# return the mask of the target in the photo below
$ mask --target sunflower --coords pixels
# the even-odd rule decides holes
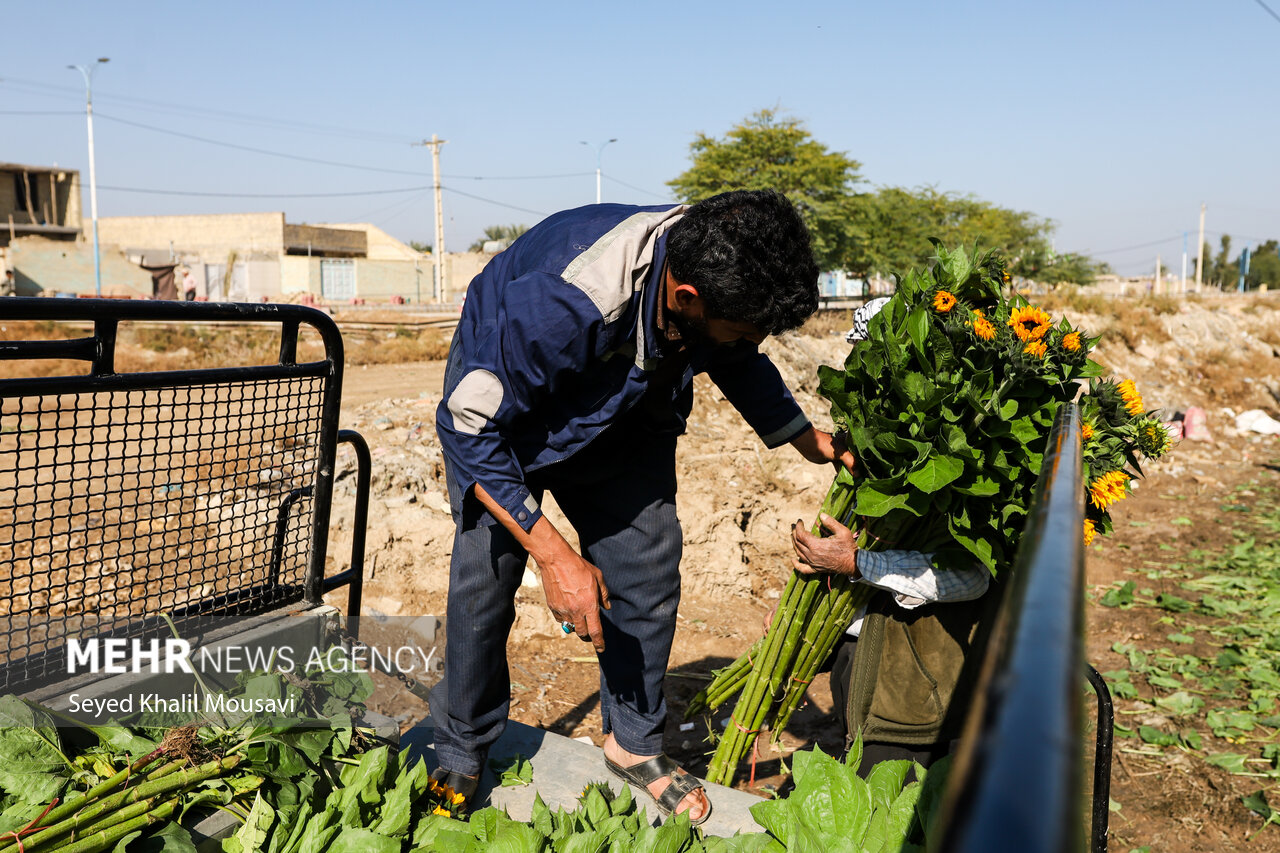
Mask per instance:
[[[994,339],[996,332],[995,327],[986,319],[982,316],[980,312],[975,310],[974,313],[978,315],[971,324],[976,335],[983,340],[989,341]]]
[[[1031,306],[1024,306],[1013,309],[1008,324],[1022,341],[1037,341],[1044,337],[1051,327],[1051,319],[1047,313],[1039,308]]]
[[[1163,455],[1170,449],[1172,442],[1167,431],[1163,425],[1154,420],[1145,420],[1139,424],[1137,435],[1137,442],[1140,449],[1148,458],[1155,459]]]
[[[1087,442],[1093,438],[1095,434],[1095,427],[1087,420],[1082,422],[1082,441]]]
[[[1079,332],[1070,332],[1062,338],[1062,345],[1065,350],[1071,352],[1078,352],[1081,348],[1081,336]]]
[[[934,309],[940,313],[946,313],[952,310],[956,303],[956,299],[954,295],[945,290],[939,290],[934,294],[933,305]]]
[[[1031,340],[1026,345],[1023,351],[1036,357],[1043,359],[1046,353],[1047,347],[1043,341]]]
[[[1123,400],[1126,411],[1131,415],[1140,415],[1144,410],[1144,406],[1142,398],[1136,387],[1135,383],[1131,380],[1125,380],[1117,386],[1117,390]]]
[[[1092,542],[1097,532],[1094,521],[1090,519],[1085,519],[1083,523],[1083,537],[1085,546],[1089,546]]]
[[[1124,471],[1116,470],[1102,475],[1095,479],[1089,490],[1092,503],[1100,510],[1106,510],[1109,505],[1127,497],[1127,484],[1129,477]]]
[[[436,806],[432,813],[435,815],[446,816],[446,817],[451,816],[451,812],[447,809],[440,806]]]

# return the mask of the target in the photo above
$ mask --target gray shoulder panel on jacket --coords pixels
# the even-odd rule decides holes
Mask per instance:
[[[662,211],[643,211],[626,218],[571,261],[561,274],[562,279],[579,288],[597,308],[606,322],[612,322],[624,313],[634,293],[642,288],[650,273],[656,240],[682,217],[688,207],[681,205]]]

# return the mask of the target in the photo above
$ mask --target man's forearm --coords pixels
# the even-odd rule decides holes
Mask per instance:
[[[568,542],[550,520],[544,516],[539,519],[527,533],[506,510],[477,483],[474,487],[475,496],[490,513],[516,540],[541,568],[555,561],[553,557],[566,551],[574,551]]]

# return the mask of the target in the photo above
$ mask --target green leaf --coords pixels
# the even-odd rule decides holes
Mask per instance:
[[[942,260],[942,266],[953,288],[959,288],[966,283],[973,271],[972,265],[965,251],[961,247],[948,253]]]
[[[1206,756],[1205,760],[1211,764],[1236,774],[1247,772],[1246,767],[1246,756],[1235,753],[1218,753]]]
[[[244,823],[233,837],[222,840],[222,850],[226,853],[254,853],[262,849],[275,821],[275,812],[259,790],[255,796],[251,809]]]
[[[522,755],[518,753],[506,758],[490,759],[489,764],[495,775],[499,777],[501,787],[525,786],[532,783],[533,772],[531,763]]]
[[[175,822],[169,822],[164,824],[157,830],[129,845],[130,853],[197,853],[197,849],[189,831]]]
[[[1194,603],[1178,596],[1170,594],[1161,593],[1156,600],[1158,606],[1163,609],[1173,612],[1186,612],[1194,608]]]
[[[68,780],[69,768],[63,755],[57,731],[48,716],[41,711],[37,711],[16,696],[9,695],[0,697],[0,777],[0,787],[24,803],[47,803],[59,794]]]
[[[964,473],[964,465],[953,457],[945,456],[935,456],[927,461],[922,467],[909,474],[907,478],[908,482],[926,494],[932,494],[959,478]]]
[[[1155,705],[1172,713],[1176,716],[1185,716],[1194,713],[1204,706],[1204,700],[1189,694],[1184,691],[1180,691],[1167,697],[1161,697],[1154,700]]]
[[[887,494],[878,490],[871,482],[865,482],[858,487],[857,494],[856,513],[862,516],[879,518],[886,515],[895,510],[904,510],[916,516],[921,514],[912,507],[909,494],[902,492]]]
[[[911,762],[907,760],[892,760],[878,762],[868,775],[866,780],[871,796],[873,808],[889,808],[902,791],[907,776],[911,769]]]
[[[1179,743],[1177,736],[1166,733],[1147,725],[1144,725],[1139,727],[1139,735],[1143,742],[1159,746],[1175,746]]]
[[[387,837],[361,827],[354,828],[344,828],[328,849],[326,853],[400,853],[402,844],[400,840]]]
[[[1124,583],[1107,591],[1100,600],[1100,605],[1108,607],[1126,607],[1132,605],[1134,597],[1135,583],[1131,581],[1125,581]]]
[[[921,306],[912,310],[907,321],[907,331],[913,345],[918,353],[924,354],[924,343],[928,335],[930,319],[927,309]]]

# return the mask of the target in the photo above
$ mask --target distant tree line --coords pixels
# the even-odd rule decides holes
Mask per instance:
[[[939,191],[934,187],[861,189],[860,163],[843,153],[830,151],[813,137],[800,121],[766,108],[731,128],[722,139],[699,133],[691,144],[692,166],[668,183],[680,200],[691,203],[728,190],[777,188],[798,207],[810,228],[819,265],[826,270],[842,270],[860,277],[900,273],[927,262],[933,250],[927,238],[936,237],[948,246],[981,244],[985,248],[1001,248],[1010,260],[1011,273],[1054,286],[1063,283],[1089,284],[1107,267],[1085,256],[1053,252],[1051,240],[1054,224],[1029,212],[1007,209],[972,196]]]
[[[1231,258],[1233,243],[1231,235],[1223,234],[1220,239],[1219,248],[1215,254],[1207,241],[1203,246],[1204,270],[1201,280],[1205,286],[1230,290],[1238,288],[1243,258],[1243,251],[1237,252],[1235,259]],[[1265,284],[1272,290],[1280,286],[1280,244],[1273,238],[1249,250],[1248,270],[1245,275],[1245,289],[1254,290]]]

